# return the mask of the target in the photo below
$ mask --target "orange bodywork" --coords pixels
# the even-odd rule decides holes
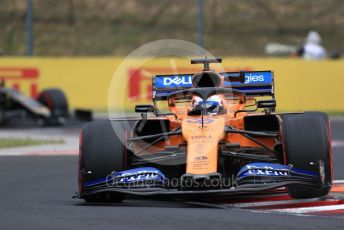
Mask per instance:
[[[170,99],[168,102],[170,112],[177,115],[177,119],[175,116],[168,116],[164,117],[170,121],[170,131],[182,127],[182,135],[170,136],[167,140],[159,142],[146,149],[152,153],[164,149],[166,145],[177,146],[183,144],[183,143],[187,145],[186,152],[186,174],[208,174],[217,172],[218,166],[218,158],[219,142],[230,143],[238,143],[242,147],[262,147],[260,145],[240,134],[232,133],[225,133],[224,130],[226,126],[230,126],[236,129],[244,130],[244,117],[252,115],[259,115],[256,113],[249,114],[246,112],[235,113],[239,110],[244,110],[246,106],[246,98],[236,98],[235,103],[228,103],[228,101],[225,97],[225,95],[220,95],[223,105],[227,112],[223,114],[207,115],[203,115],[203,127],[202,124],[202,115],[188,115],[188,112],[192,103],[180,106],[175,102],[175,98]],[[269,147],[273,148],[275,142],[273,138],[267,137],[256,137],[255,139]],[[135,144],[141,148],[146,145]],[[223,87],[223,79],[221,84]]]
[[[261,147],[261,146],[240,134],[228,134],[224,133],[225,126],[231,126],[237,129],[243,129],[244,123],[243,117],[250,116],[246,113],[239,113],[237,117],[234,117],[234,114],[216,115],[203,116],[203,128],[202,125],[201,116],[185,116],[181,121],[182,130],[183,136],[182,134],[183,139],[187,144],[186,173],[197,174],[207,174],[217,172],[218,156],[218,145],[220,141],[224,141],[226,143],[238,143],[243,147]],[[274,144],[274,139],[266,137],[257,137],[256,139],[268,146],[272,148]],[[178,143],[173,143],[173,140],[180,141],[180,138],[170,139],[171,145],[175,145]]]
[[[183,136],[184,140],[188,143],[187,148],[186,173],[197,174],[204,174],[213,173],[217,172],[218,146],[219,141],[223,139],[224,135],[225,119],[222,117],[204,117],[203,120],[204,123],[202,127],[202,122],[200,118],[195,118],[191,117],[183,120],[182,122],[183,132]]]

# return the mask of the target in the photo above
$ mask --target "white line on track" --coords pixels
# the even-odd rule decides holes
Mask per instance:
[[[293,199],[277,200],[273,200],[274,197],[270,195],[265,195],[266,199],[262,200],[255,200],[244,202],[225,204],[225,206],[230,207],[253,209],[257,211],[270,212],[274,212],[300,214],[305,214],[313,212],[324,212],[329,211],[344,210],[344,206],[342,197],[342,193],[339,193],[339,197],[337,199],[334,195],[330,195],[328,198],[325,197],[309,199]],[[340,184],[344,184],[344,180],[334,180],[333,184],[337,185]],[[290,207],[281,208],[285,205],[300,205],[302,203],[303,207]],[[271,196],[272,200],[270,202],[269,199]],[[310,207],[304,207],[308,205]]]
[[[312,199],[294,199],[290,200],[272,201],[258,201],[254,202],[240,203],[230,205],[228,205],[232,207],[245,208],[255,208],[267,206],[276,206],[290,204],[309,203],[311,203],[319,201],[336,201],[336,199],[326,199],[326,200],[319,198],[314,198]]]
[[[340,140],[333,140],[332,143],[332,147],[344,147],[344,141]]]
[[[24,147],[20,147],[22,148],[13,148],[1,149],[0,154],[0,156],[59,156],[74,155],[78,155],[78,150],[76,149],[63,149],[65,148],[57,149],[44,149],[38,147],[37,149],[33,148],[24,149],[26,148]]]
[[[299,214],[316,212],[329,211],[339,210],[343,210],[344,208],[344,204],[341,204],[337,205],[332,205],[322,206],[312,207],[296,208],[278,209],[271,210],[274,212],[279,212],[288,213]]]

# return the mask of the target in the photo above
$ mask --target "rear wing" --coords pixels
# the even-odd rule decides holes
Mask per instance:
[[[245,79],[244,83],[237,80],[243,72],[223,72],[218,74],[224,77],[224,88],[232,88],[240,91],[244,93],[248,96],[272,96],[274,99],[274,77],[272,71],[244,71]],[[167,100],[168,96],[173,92],[190,88],[192,88],[192,78],[195,74],[174,74],[172,75],[155,75],[152,80],[153,93],[152,97],[154,101]]]

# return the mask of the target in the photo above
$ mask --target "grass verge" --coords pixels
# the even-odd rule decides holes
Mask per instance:
[[[44,140],[40,139],[22,138],[0,138],[0,149],[3,148],[9,148],[25,146],[41,145],[48,144],[62,144],[65,142],[62,140]]]

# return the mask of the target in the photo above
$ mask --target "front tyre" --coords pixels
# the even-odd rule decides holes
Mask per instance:
[[[333,168],[332,158],[331,139],[329,119],[327,114],[320,112],[306,112],[303,114],[287,114],[282,116],[282,140],[287,164],[291,164],[296,168],[312,171],[315,170],[314,164],[318,166],[316,173],[323,171],[320,175],[322,183],[322,187],[314,187],[302,185],[293,185],[288,187],[288,192],[291,197],[296,198],[310,198],[319,197],[329,194],[332,184]]]
[[[126,167],[126,131],[120,123],[124,121],[115,121],[118,128],[115,133],[110,121],[108,120],[101,120],[99,121],[94,121],[86,125],[82,130],[80,136],[79,168],[79,192],[85,201],[90,202],[121,202],[124,198],[123,194],[111,193],[103,193],[92,195],[88,195],[84,196],[83,194],[87,194],[88,189],[85,183],[105,178],[113,171],[123,171]]]

